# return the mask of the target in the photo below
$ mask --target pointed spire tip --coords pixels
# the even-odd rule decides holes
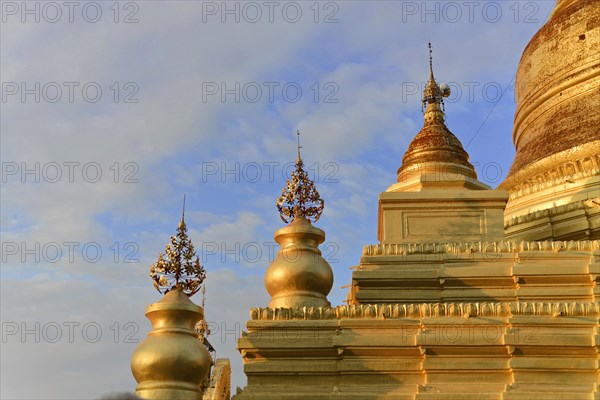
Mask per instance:
[[[430,70],[430,76],[433,81],[433,74],[432,57],[432,46],[430,41],[428,44],[429,50],[430,60],[429,58]]]
[[[298,129],[297,132],[297,139],[298,157],[297,161],[301,161],[301,157],[300,150],[302,147],[300,144],[300,133]]]
[[[179,225],[185,224],[184,218],[185,216],[185,208],[186,198],[186,194],[184,194],[183,198],[182,213],[181,220]]]

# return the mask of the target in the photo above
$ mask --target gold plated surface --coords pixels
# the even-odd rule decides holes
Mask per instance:
[[[517,105],[513,131],[513,140],[516,150],[516,155],[508,175],[499,187],[508,191],[511,196],[505,211],[506,233],[509,238],[518,240],[565,239],[583,240],[600,238],[600,216],[595,207],[588,207],[577,213],[570,212],[574,206],[597,198],[600,193],[600,53],[600,0],[558,0],[548,21],[534,36],[526,47],[520,60],[515,83]],[[552,209],[552,217],[533,221],[534,217]]]
[[[181,218],[176,235],[171,237],[164,254],[160,254],[157,262],[151,266],[150,272],[155,288],[164,295],[160,301],[146,307],[146,317],[152,322],[152,329],[145,340],[140,343],[135,350],[131,360],[131,370],[137,382],[136,393],[140,398],[162,400],[200,400],[202,396],[202,384],[212,363],[211,358],[205,344],[207,331],[197,332],[197,326],[206,327],[202,308],[194,303],[188,298],[201,289],[204,293],[205,270],[200,264],[193,245],[187,235],[187,229],[184,218],[185,199]]]
[[[327,261],[321,256],[321,251],[317,248],[325,239],[325,232],[311,225],[311,219],[316,222],[323,211],[324,201],[317,191],[313,182],[303,168],[303,162],[300,154],[299,131],[298,134],[298,157],[296,163],[296,169],[288,180],[280,198],[276,202],[282,220],[290,224],[276,231],[274,238],[281,247],[276,257],[267,269],[264,280],[266,289],[272,297],[269,307],[324,306],[329,306],[326,296],[331,290],[333,283],[333,273]]]
[[[598,65],[598,1],[578,0],[559,0],[549,23],[533,39],[543,44],[544,51],[531,50],[541,45],[530,43],[519,69],[520,82],[543,83],[543,88],[519,88],[515,143],[518,151],[515,169],[507,181],[512,201],[518,201],[514,218],[503,210],[509,195],[504,191],[462,190],[459,197],[478,196],[480,202],[474,204],[499,223],[499,240],[478,233],[473,239],[450,241],[432,231],[432,223],[419,225],[430,242],[399,242],[397,238],[364,247],[359,266],[354,267],[347,305],[330,307],[301,302],[272,301],[268,308],[251,308],[251,318],[238,343],[249,385],[233,398],[241,400],[324,399],[398,400],[433,399],[563,399],[597,399],[600,392],[598,344],[599,316],[599,240],[570,240],[575,230],[598,232],[597,199],[579,197],[578,188],[598,188],[598,157],[592,136],[598,137],[598,124],[589,125],[599,114],[591,100],[598,100],[598,85],[583,72],[573,79],[581,55],[594,58],[591,66]],[[402,230],[407,216],[405,204],[429,205],[420,215],[435,219],[431,212],[447,206],[458,189],[447,181],[441,183],[433,171],[468,171],[473,169],[446,131],[440,92],[432,74],[424,95],[425,127],[432,126],[406,153],[395,188],[380,196],[396,214],[386,220],[380,212],[380,224]],[[535,224],[535,231],[541,231],[540,224],[549,225],[552,233],[550,240],[505,240],[502,216],[510,218],[509,229]],[[278,291],[291,281],[295,281],[288,263],[274,287]],[[431,175],[431,181],[412,185],[422,188],[431,182],[441,189],[414,190],[410,185]],[[544,218],[557,218],[560,213],[560,223],[544,222]],[[589,226],[581,223],[582,214],[591,220]],[[575,185],[559,194],[560,185]],[[463,224],[450,227],[463,234]],[[585,46],[583,54],[575,43]],[[435,133],[444,138],[436,143]],[[492,202],[495,208],[480,206]]]
[[[202,288],[202,284],[206,277],[205,269],[200,265],[199,258],[196,254],[194,247],[187,234],[187,228],[184,218],[184,208],[176,235],[170,237],[170,243],[166,245],[165,253],[160,254],[156,263],[151,266],[150,271],[150,275],[154,282],[154,287],[161,293],[165,294],[174,289],[178,288],[183,291],[186,295],[191,296]]]
[[[445,123],[443,98],[450,94],[449,87],[445,85],[440,85],[436,82],[433,72],[431,49],[430,43],[430,77],[423,94],[422,104],[425,109],[423,127],[410,144],[402,160],[402,165],[398,170],[398,183],[406,180],[408,175],[415,173],[443,173],[447,172],[451,174],[459,173],[473,179],[477,178],[474,168],[469,161],[469,157],[456,136],[450,132]]]
[[[201,396],[200,386],[210,367],[211,359],[207,350],[198,339],[194,328],[197,322],[203,318],[203,309],[192,302],[181,289],[175,288],[167,293],[159,302],[149,305],[146,310],[146,315],[152,324],[152,329],[147,338],[138,345],[132,357],[131,364],[131,370],[138,384],[136,388],[136,394],[145,399],[172,400],[199,400]]]
[[[600,132],[600,0],[559,0],[550,18],[531,40],[522,55],[516,77],[516,97],[517,105],[513,135],[513,140],[517,153],[506,181],[500,186],[512,192],[512,188],[521,183],[520,175],[522,170],[547,157],[598,140]],[[537,174],[544,172],[538,164]],[[576,152],[571,152],[573,157],[578,158]],[[544,170],[553,168],[546,165]]]
[[[282,195],[277,199],[276,204],[281,218],[285,223],[289,223],[297,216],[302,216],[315,222],[319,219],[324,207],[324,201],[320,196],[313,181],[309,178],[307,173],[303,168],[304,164],[300,154],[300,148],[299,139],[300,133],[298,130],[298,157],[296,163],[296,168],[291,175],[282,191]]]
[[[568,316],[572,317],[587,316],[600,316],[600,304],[592,302],[488,302],[483,301],[479,302],[462,302],[418,303],[364,304],[344,305],[335,307],[285,308],[276,309],[255,307],[250,310],[250,320],[329,320],[346,318],[351,319],[390,319],[440,317],[460,317],[464,318],[481,317],[504,317],[524,315],[553,316]]]
[[[328,263],[321,255],[318,245],[325,241],[325,232],[315,227],[303,216],[297,216],[291,224],[276,231],[275,239],[281,248],[274,260],[267,269],[264,280],[266,289],[272,297],[269,307],[322,306],[330,305],[326,297],[333,285],[333,273]]]

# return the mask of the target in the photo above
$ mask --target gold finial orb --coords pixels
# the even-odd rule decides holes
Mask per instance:
[[[333,272],[328,262],[323,258],[318,246],[325,241],[325,232],[311,224],[304,217],[300,216],[290,224],[281,228],[275,232],[274,239],[280,245],[280,249],[272,263],[268,267],[264,277],[265,287],[272,298],[268,306],[272,308],[287,307],[326,307],[330,306],[327,296],[331,290],[334,279]]]
[[[303,168],[304,164],[300,154],[301,147],[299,140],[300,133],[298,130],[298,158],[296,162],[296,169],[292,172],[291,176],[286,182],[286,187],[283,188],[281,196],[277,199],[276,204],[281,218],[283,222],[288,223],[292,222],[296,217],[301,216],[312,222],[316,222],[320,217],[324,208],[324,201],[316,189],[315,182],[310,179],[307,172]]]
[[[442,96],[445,98],[449,97],[451,94],[451,87],[446,84],[440,84],[439,87],[441,91]]]
[[[200,264],[198,255],[196,255],[194,247],[187,234],[187,227],[184,220],[185,206],[185,195],[181,221],[178,226],[177,234],[170,237],[170,243],[165,247],[165,252],[160,254],[156,263],[153,264],[150,269],[150,275],[154,282],[154,287],[162,294],[167,294],[170,290],[179,289],[189,297],[195,294],[201,288],[206,276],[205,268]]]

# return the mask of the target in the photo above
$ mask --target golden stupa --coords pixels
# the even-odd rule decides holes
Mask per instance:
[[[575,240],[600,238],[600,111],[600,9],[600,3],[596,0],[559,0],[548,21],[535,35],[524,50],[516,76],[516,94],[517,106],[512,137],[517,153],[508,176],[500,186],[511,194],[506,210],[507,238],[537,240],[556,239]]]
[[[286,307],[308,306],[321,307],[330,305],[326,297],[333,285],[333,271],[318,249],[318,245],[325,241],[325,232],[311,225],[311,219],[315,222],[319,219],[324,207],[324,201],[319,194],[304,168],[304,163],[300,155],[299,132],[298,133],[298,156],[296,162],[296,167],[276,203],[282,221],[291,223],[276,232],[274,238],[281,248],[276,257],[267,269],[265,276],[265,286],[272,298],[269,307],[275,308]]]
[[[520,91],[515,127],[517,154],[513,171],[497,191],[478,181],[477,176],[461,143],[445,124],[443,99],[449,89],[436,81],[430,59],[430,77],[423,96],[425,111],[423,126],[407,149],[395,183],[379,196],[378,244],[364,246],[360,264],[354,268],[347,305],[332,307],[298,303],[292,307],[253,308],[245,332],[238,342],[249,383],[234,399],[387,399],[391,400],[442,399],[544,399],[599,399],[600,244],[598,240],[564,241],[555,233],[530,242],[528,230],[514,231],[533,221],[547,205],[548,212],[568,214],[559,224],[563,232],[577,232],[581,221],[570,207],[559,208],[518,185],[528,182],[529,164],[563,152],[571,162],[594,146],[599,124],[586,125],[599,117],[597,86],[571,78],[573,105],[591,115],[572,118],[561,134],[570,138],[560,145],[544,143],[537,154],[527,152],[526,142],[563,123],[557,120],[542,127],[541,115],[528,121],[529,128],[519,123],[528,104]],[[597,33],[582,52],[549,57],[553,50],[574,38],[554,24],[576,25],[583,29],[576,37],[596,33],[599,1],[560,1],[546,26],[537,34],[523,56],[518,75],[519,85],[528,87],[527,70],[559,69],[565,75],[578,68],[577,56],[589,61],[591,70],[598,71]],[[598,186],[588,173],[573,177],[586,182],[580,185],[586,203]],[[551,98],[537,90],[533,107],[537,110],[551,109]],[[512,218],[519,201],[532,193],[522,216]],[[586,223],[598,228],[597,218],[586,210]],[[547,49],[544,57],[529,54],[537,45]],[[551,201],[580,201],[576,198],[556,197]],[[585,126],[577,133],[579,121]],[[598,175],[597,163],[591,173]]]
[[[171,237],[170,242],[150,270],[150,275],[153,280],[154,286],[164,297],[159,301],[148,306],[146,310],[146,316],[152,323],[152,329],[145,340],[138,345],[131,359],[131,370],[137,382],[136,395],[143,399],[166,400],[221,400],[229,398],[229,360],[213,360],[208,349],[212,347],[206,339],[206,326],[203,307],[194,304],[189,298],[202,289],[206,274],[192,243],[188,236],[183,211],[176,235]]]
[[[430,76],[425,88],[422,101],[425,108],[423,127],[410,144],[402,160],[402,165],[398,170],[398,182],[403,182],[409,179],[411,175],[429,172],[448,175],[457,174],[476,180],[477,176],[473,166],[469,161],[469,157],[457,137],[449,131],[445,123],[444,107],[443,98],[450,95],[450,88],[446,85],[439,85],[436,81],[434,76],[431,44],[429,44],[430,54]]]

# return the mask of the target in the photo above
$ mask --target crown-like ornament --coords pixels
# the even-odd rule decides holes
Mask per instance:
[[[282,190],[282,195],[277,199],[276,204],[280,214],[281,219],[286,223],[292,222],[296,217],[301,216],[312,222],[316,222],[320,217],[324,208],[324,201],[316,189],[315,184],[309,177],[307,173],[303,168],[304,164],[300,155],[299,130],[298,133],[298,157],[296,163],[296,169],[292,172],[291,176],[286,182],[286,186]]]
[[[161,294],[165,294],[172,290],[177,289],[181,291],[190,297],[200,290],[206,277],[206,272],[204,268],[200,263],[198,255],[196,255],[194,247],[187,234],[187,227],[184,220],[185,206],[185,196],[181,220],[178,226],[177,234],[170,237],[170,242],[165,249],[165,253],[161,253],[158,258],[157,262],[152,265],[150,269],[150,275],[154,282],[154,286]]]

